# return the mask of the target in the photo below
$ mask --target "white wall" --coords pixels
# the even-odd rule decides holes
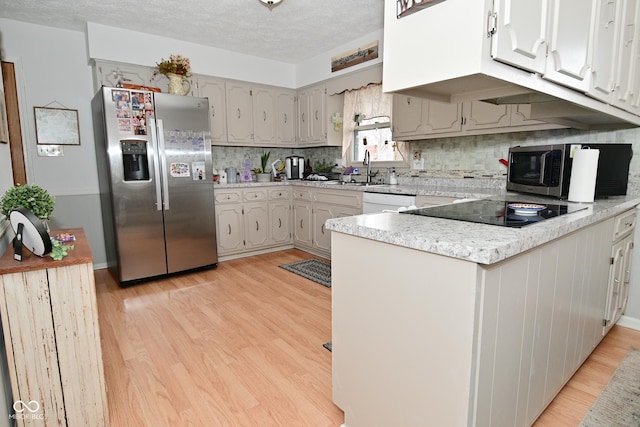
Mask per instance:
[[[89,58],[98,59],[148,66],[153,66],[163,58],[168,58],[170,54],[181,54],[189,58],[194,73],[291,88],[295,88],[295,65],[283,63],[275,61],[237,53],[225,50],[172,39],[93,23],[88,23],[87,28]]]
[[[322,53],[301,63],[297,64],[296,69],[296,87],[302,87],[310,85],[314,83],[343,75],[364,68],[370,67],[375,64],[381,64],[383,59],[383,31],[379,30],[357,39],[337,47],[327,52]],[[363,63],[335,72],[331,72],[331,58],[359,48],[375,41],[379,41],[378,48],[378,58]]]
[[[0,19],[0,25],[6,61],[16,63],[16,70],[21,111],[21,121],[26,154],[28,182],[39,185],[56,195],[90,194],[98,192],[97,176],[95,172],[95,162],[90,104],[93,89],[92,85],[91,70],[86,57],[85,37],[83,33]],[[65,107],[78,110],[81,146],[64,146],[64,157],[38,157],[33,106]]]

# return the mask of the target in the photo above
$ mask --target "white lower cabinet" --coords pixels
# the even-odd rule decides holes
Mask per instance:
[[[618,291],[609,291],[611,243],[613,236],[619,236],[613,244],[619,259],[629,259],[631,231],[636,221],[634,210],[584,228],[496,264],[484,265],[406,248],[342,233],[334,233],[332,244],[332,340],[336,350],[333,354],[333,400],[345,413],[345,426],[394,425],[399,420],[420,420],[420,425],[475,426],[527,426],[532,424],[603,338],[603,321],[609,293],[616,300],[610,303],[613,320],[624,308],[629,265],[622,260],[617,277]],[[392,352],[370,352],[381,343],[394,348]],[[402,387],[379,387],[380,384],[402,384]]]
[[[604,318],[603,333],[606,334],[620,318],[626,307],[629,291],[631,263],[633,247],[633,230],[635,229],[636,217],[636,210],[631,210],[620,215],[615,218],[610,263],[611,265],[609,275],[606,309]]]
[[[295,187],[293,193],[294,239],[294,243],[302,249],[329,258],[331,253],[331,233],[325,229],[325,224],[328,219],[362,214],[362,192],[345,190],[328,190],[319,188]]]
[[[312,247],[312,193],[310,188],[302,187],[294,187],[292,197],[293,223],[293,238],[295,246],[301,246],[309,248]]]
[[[268,227],[269,223],[268,218],[268,208],[267,203],[261,202],[263,203],[248,203],[243,206],[244,222],[244,232],[245,238],[244,245],[245,249],[251,249],[265,246],[269,243],[269,238]]]
[[[271,248],[291,244],[290,217],[290,198],[291,190],[273,187],[258,187],[256,188],[221,189],[215,191],[218,251],[218,256],[234,255],[261,249]]]
[[[239,252],[244,250],[243,232],[243,213],[241,204],[233,205],[220,205],[216,206],[216,221],[217,235],[218,255],[224,255],[230,253]]]

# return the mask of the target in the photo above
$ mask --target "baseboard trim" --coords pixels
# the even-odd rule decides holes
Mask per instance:
[[[621,326],[640,331],[640,319],[622,315],[617,324],[617,325]]]
[[[219,257],[219,262],[229,261],[230,260],[248,257],[251,256],[263,254],[285,250],[295,248],[291,243],[287,245],[274,247],[257,250],[238,253]]]

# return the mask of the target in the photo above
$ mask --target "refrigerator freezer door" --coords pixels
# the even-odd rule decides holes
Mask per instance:
[[[217,264],[214,204],[214,191],[212,174],[211,144],[208,117],[208,99],[157,93],[154,96],[160,147],[164,146],[164,155],[160,156],[165,191],[164,198],[164,217],[168,272],[172,273]]]
[[[113,236],[105,236],[110,239],[114,238],[114,242],[106,242],[107,248],[111,246],[117,260],[117,273],[121,282],[133,281],[167,273],[162,210],[157,210],[156,175],[154,157],[158,154],[149,134],[143,127],[136,125],[134,118],[144,114],[144,104],[133,102],[133,97],[143,96],[150,93],[117,88],[102,88],[105,130],[104,146],[99,149],[106,150],[109,185],[111,189],[110,206],[113,225]],[[125,180],[124,171],[123,143],[137,141],[142,145],[146,145],[146,158],[149,180]],[[104,185],[101,178],[101,193],[105,193]]]

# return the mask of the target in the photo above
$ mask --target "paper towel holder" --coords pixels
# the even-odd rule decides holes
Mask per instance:
[[[555,197],[561,199],[567,199],[569,191],[570,180],[573,163],[572,153],[587,147],[600,151],[596,181],[595,198],[619,195],[626,195],[628,182],[629,166],[632,155],[632,145],[627,143],[619,144],[584,144],[565,144],[522,146],[510,147],[509,152],[506,190]]]

